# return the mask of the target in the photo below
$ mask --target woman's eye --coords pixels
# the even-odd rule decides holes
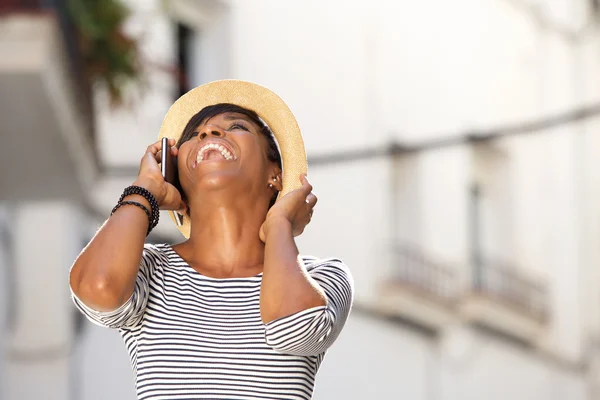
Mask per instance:
[[[242,130],[249,131],[249,129],[245,126],[240,123],[235,123],[230,126],[229,130],[242,129]]]

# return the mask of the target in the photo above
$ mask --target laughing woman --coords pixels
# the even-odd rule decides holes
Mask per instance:
[[[150,145],[143,156],[137,180],[126,189],[110,217],[77,259],[69,274],[74,303],[93,323],[120,330],[131,359],[138,399],[311,399],[316,372],[325,353],[340,333],[350,311],[353,295],[353,283],[349,271],[340,260],[300,256],[294,241],[310,221],[317,200],[306,177],[306,159],[299,128],[287,106],[272,92],[260,86],[242,81],[218,81],[194,89],[177,101],[169,111],[161,128],[161,137],[168,137],[171,154],[176,157],[180,183],[175,186],[163,180],[160,167],[161,141]],[[158,208],[183,215],[183,224],[178,227],[187,240],[175,245],[152,245],[144,243],[147,233],[158,223]]]

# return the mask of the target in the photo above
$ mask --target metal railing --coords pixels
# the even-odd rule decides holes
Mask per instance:
[[[391,281],[403,284],[427,296],[436,298],[444,302],[454,301],[457,297],[458,293],[458,283],[456,275],[453,268],[437,263],[416,246],[407,244],[396,244],[393,250],[393,273],[391,277]]]
[[[478,263],[476,263],[473,273],[473,291],[502,303],[541,322],[545,322],[548,317],[548,295],[546,285],[542,282],[526,276],[521,272],[515,266],[508,263],[484,258]]]
[[[84,57],[79,46],[79,34],[69,14],[67,6],[67,0],[0,0],[0,18],[6,17],[16,14],[22,14],[26,13],[35,14],[53,14],[56,18],[60,31],[63,44],[66,51],[67,64],[69,69],[69,76],[75,83],[74,87],[78,112],[87,118],[90,136],[94,141],[94,117],[92,100],[91,85],[85,71]]]

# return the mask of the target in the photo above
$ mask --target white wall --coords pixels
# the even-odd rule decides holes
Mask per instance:
[[[321,257],[338,257],[351,266],[356,283],[356,296],[359,301],[370,301],[377,293],[377,286],[387,271],[385,266],[389,265],[391,221],[387,212],[390,208],[388,203],[389,197],[386,189],[390,185],[390,161],[384,159],[346,164],[342,170],[337,166],[317,168],[310,172],[310,180],[319,199],[315,212],[315,218],[297,240],[298,246],[302,253],[315,255]]]
[[[269,0],[257,2],[233,1],[231,9],[232,17],[232,74],[237,78],[258,82],[272,89],[284,99],[296,115],[302,128],[309,154],[327,153],[332,150],[354,149],[361,145],[378,144],[381,138],[381,130],[373,123],[367,123],[366,116],[361,110],[366,106],[366,80],[370,78],[366,71],[367,61],[365,57],[366,37],[361,18],[366,8],[359,2],[313,1],[297,2],[281,2]]]
[[[335,398],[344,399],[402,399],[421,400],[442,398],[429,396],[430,385],[439,386],[439,377],[431,375],[440,373],[435,371],[434,360],[430,359],[434,344],[421,334],[407,330],[390,323],[355,312],[348,321],[345,329],[327,354],[318,373],[315,386],[314,399],[318,400]]]
[[[592,118],[580,124],[580,131],[578,139],[575,145],[579,154],[577,167],[578,181],[579,211],[578,220],[580,224],[579,243],[581,253],[586,265],[595,266],[600,265],[600,248],[597,244],[600,236],[600,227],[596,222],[600,214],[600,181],[597,177],[600,161],[600,122],[599,118]],[[578,96],[583,104],[592,104],[597,101],[600,87],[600,78],[596,72],[600,66],[600,58],[598,54],[600,39],[596,36],[582,42],[577,57],[579,64],[574,79],[577,85]],[[594,267],[585,269],[583,277],[584,287],[582,291],[581,304],[587,315],[600,315],[600,271]],[[594,318],[585,318],[583,324],[589,328],[591,333],[600,334],[600,319]]]
[[[11,207],[11,272],[13,280],[10,292],[15,297],[11,300],[14,304],[12,320],[4,341],[6,357],[3,367],[3,390],[7,399],[28,399],[32,398],[65,399],[71,394],[71,374],[70,356],[74,340],[73,310],[68,287],[68,274],[69,268],[81,248],[81,237],[79,233],[80,210],[72,203],[58,201],[22,202]]]
[[[355,312],[349,320],[346,328],[326,356],[317,377],[314,399],[332,398],[359,399],[374,398],[424,400],[476,400],[480,399],[499,400],[509,399],[520,400],[585,400],[585,382],[576,370],[555,365],[540,356],[524,352],[517,347],[474,330],[460,329],[442,338],[429,337],[392,322]]]
[[[459,272],[466,273],[470,255],[469,251],[469,200],[468,196],[470,188],[470,148],[462,146],[448,148],[426,152],[420,155],[421,169],[421,227],[422,233],[419,244],[428,252],[433,253],[436,257],[456,266]]]
[[[79,397],[76,399],[89,400],[119,399],[121,400],[136,399],[134,377],[127,352],[120,335],[116,330],[96,326],[86,320],[85,327],[80,340],[77,345],[75,358],[77,365],[78,391]]]
[[[4,236],[0,233],[0,400],[5,399],[5,367],[6,340],[5,335],[7,329],[9,316],[8,309],[8,300],[9,292],[8,288],[9,282],[9,274],[8,270],[9,266],[9,244]],[[5,204],[0,203],[0,232],[8,228],[8,211]]]
[[[388,139],[391,132],[400,140],[417,141],[461,130],[538,115],[538,77],[543,61],[537,57],[538,35],[531,23],[523,14],[503,1],[462,0],[451,3],[431,0],[418,2],[379,0],[368,2],[309,1],[284,3],[266,0],[258,2],[232,1],[233,44],[232,71],[236,77],[261,82],[280,93],[298,115],[305,133],[308,148],[313,152],[355,147]],[[337,139],[339,135],[345,137],[341,144]]]

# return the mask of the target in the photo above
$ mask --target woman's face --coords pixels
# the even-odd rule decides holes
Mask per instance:
[[[180,146],[178,159],[179,179],[183,190],[187,195],[188,199],[195,193],[200,193],[204,190],[217,188],[236,183],[246,194],[250,190],[264,190],[274,173],[275,164],[269,161],[266,155],[267,142],[260,129],[249,117],[239,113],[227,112],[211,117],[204,121],[197,127],[192,137]]]

